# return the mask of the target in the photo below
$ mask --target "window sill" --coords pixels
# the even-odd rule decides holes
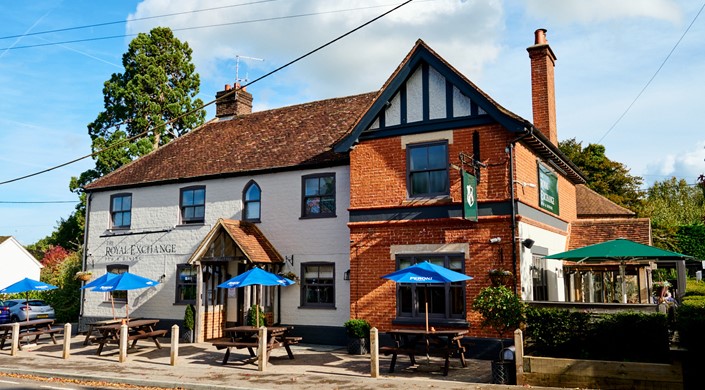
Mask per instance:
[[[402,202],[402,206],[416,206],[433,205],[448,204],[452,203],[451,195],[438,195],[440,196],[426,197],[412,197],[408,198]]]
[[[331,218],[337,218],[337,215],[335,214],[325,214],[323,215],[315,215],[301,216],[300,219],[312,219]]]
[[[205,224],[204,220],[199,222],[192,222],[182,223],[175,226],[175,228],[179,228],[195,226],[197,227],[206,225]]]
[[[261,223],[261,219],[242,219],[241,221],[245,222],[254,223]]]
[[[298,306],[297,309],[303,309],[322,310],[336,310],[338,309],[334,306]]]

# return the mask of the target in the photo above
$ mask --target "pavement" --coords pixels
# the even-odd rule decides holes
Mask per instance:
[[[40,339],[36,345],[23,346],[23,350],[13,357],[8,346],[0,352],[0,373],[21,374],[85,381],[98,381],[129,384],[137,386],[182,389],[417,389],[511,389],[517,387],[491,384],[491,362],[469,359],[467,368],[461,367],[458,359],[452,359],[448,377],[443,377],[441,371],[442,359],[417,357],[417,366],[411,366],[407,357],[399,356],[394,373],[388,373],[390,357],[381,356],[379,377],[371,378],[370,355],[348,355],[345,347],[300,344],[292,347],[295,359],[290,360],[283,348],[274,350],[265,371],[258,371],[256,362],[251,361],[246,350],[233,350],[228,364],[223,365],[224,350],[218,350],[209,343],[180,344],[176,364],[171,366],[171,348],[169,339],[163,339],[162,348],[158,350],[150,340],[141,340],[135,349],[130,350],[126,362],[119,363],[117,346],[107,346],[100,357],[96,354],[97,345],[82,345],[84,335],[72,337],[68,360],[63,358],[63,341],[61,337],[55,346],[49,339]]]

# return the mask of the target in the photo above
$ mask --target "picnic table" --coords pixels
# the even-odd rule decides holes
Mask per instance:
[[[388,332],[394,341],[394,345],[381,347],[380,352],[387,356],[392,355],[389,371],[390,373],[394,372],[396,361],[399,354],[408,356],[412,365],[416,364],[415,357],[418,355],[437,355],[444,358],[443,375],[447,377],[450,364],[450,357],[458,354],[462,367],[467,367],[467,363],[464,356],[465,348],[461,343],[462,338],[468,333],[468,329],[448,330],[401,329],[396,329]]]
[[[34,320],[17,322],[20,330],[19,335],[19,339],[33,337],[32,342],[36,343],[40,336],[45,335],[49,335],[55,345],[57,342],[55,335],[57,333],[63,332],[63,328],[53,328],[54,319],[36,319]],[[12,333],[13,323],[8,323],[4,324],[0,324],[0,349],[4,348],[7,339],[12,339]],[[18,347],[21,350],[23,344],[19,343]]]
[[[230,352],[231,348],[241,349],[246,348],[252,358],[256,357],[255,348],[259,348],[259,328],[254,326],[237,326],[222,329],[226,337],[218,339],[212,340],[212,344],[219,350],[226,349],[225,355],[222,364],[226,364],[230,356]],[[290,346],[298,343],[303,339],[299,337],[286,336],[291,327],[274,326],[276,327],[267,327],[266,357],[267,363],[269,359],[270,353],[273,349],[284,347],[290,360],[295,358]]]
[[[88,328],[85,339],[83,345],[85,346],[91,343],[91,338],[94,333],[100,333],[97,331],[97,327],[108,325],[121,324],[123,320],[129,320],[125,318],[117,318],[115,319],[101,320],[93,322],[88,324]],[[131,321],[134,321],[142,318],[138,317],[128,319]]]
[[[127,347],[134,348],[138,340],[151,339],[159,350],[161,346],[157,337],[165,336],[168,330],[155,330],[154,326],[160,321],[155,319],[146,319],[134,320],[130,319],[130,321],[125,323],[128,328],[128,342],[132,340],[132,344]],[[95,328],[101,335],[91,340],[99,345],[97,355],[101,354],[106,344],[120,344],[120,331],[122,323],[111,324],[94,327]]]

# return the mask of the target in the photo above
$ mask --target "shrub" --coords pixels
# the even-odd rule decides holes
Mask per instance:
[[[659,313],[621,312],[601,316],[593,325],[586,344],[589,348],[588,354],[591,359],[654,362],[668,362],[670,358],[669,351],[669,339],[667,317]]]
[[[184,327],[189,330],[193,330],[195,326],[195,310],[194,305],[190,304],[186,306],[184,318]]]
[[[344,327],[346,328],[348,336],[356,338],[369,338],[370,332],[371,327],[368,321],[363,319],[350,319],[344,323]]]
[[[686,282],[686,291],[683,297],[698,296],[705,296],[705,282],[701,281],[698,281],[694,279],[688,279]]]
[[[584,330],[588,329],[591,316],[588,312],[549,308],[529,308],[527,312],[527,326],[526,331],[527,339],[530,343],[531,354],[538,356],[546,356],[566,358],[581,358],[586,356],[585,345],[586,334]]]
[[[499,337],[502,337],[507,330],[519,328],[521,324],[525,321],[525,305],[516,294],[504,286],[497,286],[483,288],[473,302],[473,309],[479,312],[483,317],[483,325],[492,327],[497,332]]]
[[[247,319],[247,324],[251,326],[259,327],[263,326],[267,326],[266,321],[266,316],[264,310],[261,306],[255,304],[250,307],[248,312]]]

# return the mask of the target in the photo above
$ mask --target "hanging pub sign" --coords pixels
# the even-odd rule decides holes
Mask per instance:
[[[547,167],[540,163],[538,164],[539,182],[539,206],[542,208],[555,214],[559,214],[558,183],[557,175]]]
[[[468,220],[476,222],[478,221],[478,212],[476,190],[477,181],[475,177],[466,171],[462,170],[462,186],[463,194],[462,192],[463,204],[463,217]]]

